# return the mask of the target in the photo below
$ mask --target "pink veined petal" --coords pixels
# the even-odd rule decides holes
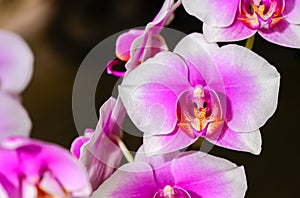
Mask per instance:
[[[182,149],[190,145],[197,140],[196,136],[194,139],[189,137],[188,135],[179,129],[175,129],[172,133],[164,135],[159,135],[147,136],[147,134],[144,134],[143,142],[144,144],[145,154],[149,156],[168,153],[173,152],[177,150]]]
[[[239,2],[239,0],[233,0],[229,1],[225,0],[182,0],[183,5],[185,9],[189,14],[194,16],[196,17],[205,23],[209,24],[210,26],[223,27],[229,26],[233,22],[238,8]]]
[[[112,134],[113,134],[119,137],[123,137],[121,136],[123,135],[121,130],[119,130],[122,125],[123,122],[126,115],[126,111],[124,106],[120,97],[117,97],[116,102],[114,105],[114,107],[111,114],[111,121],[114,126],[112,126]]]
[[[96,190],[102,182],[110,176],[119,165],[122,158],[122,154],[118,146],[113,143],[104,133],[100,134],[96,133],[87,144],[83,146],[81,153],[80,161],[85,165],[88,171],[90,180],[94,191]]]
[[[284,9],[283,15],[287,21],[291,23],[300,25],[300,0],[285,0],[285,11]]]
[[[112,97],[110,97],[102,106],[99,111],[99,121],[97,125],[95,130],[98,134],[102,133],[102,131],[109,137],[112,135],[117,135],[115,136],[121,137],[122,135],[119,129],[122,123],[126,113],[125,109],[121,100],[119,97],[116,99]]]
[[[258,130],[252,132],[242,133],[233,131],[227,127],[225,126],[222,133],[218,138],[219,139],[210,139],[208,138],[206,139],[216,145],[230,149],[236,150],[239,151],[249,152],[256,155],[259,155],[261,151],[262,141],[260,131]]]
[[[203,86],[208,85],[212,89],[217,91],[224,92],[222,88],[222,80],[219,73],[217,68],[214,64],[212,59],[212,55],[219,49],[218,45],[214,43],[207,43],[204,39],[202,34],[198,33],[192,33],[183,38],[177,45],[174,50],[174,52],[179,54],[185,61],[188,66],[189,72],[189,80],[192,86],[202,85]]]
[[[80,161],[84,164],[87,169],[92,186],[93,190],[96,190],[103,181],[108,178],[119,165],[122,157],[122,154],[118,146],[111,140],[110,136],[112,135],[120,136],[117,120],[123,119],[123,109],[120,102],[120,99],[116,100],[112,97],[104,103],[100,109],[100,116],[98,124],[95,131],[91,136],[89,140],[82,146],[80,156]]]
[[[257,32],[256,30],[252,30],[250,29],[246,26],[239,20],[235,20],[230,26],[224,27],[214,27],[208,24],[204,23],[203,26],[203,30],[204,38],[209,42],[227,42],[243,40],[248,38],[255,34]]]
[[[158,189],[154,178],[151,166],[146,163],[140,162],[134,162],[132,163],[126,164],[121,167],[110,177],[93,193],[92,198],[98,198],[102,197],[109,198],[114,198],[135,197],[153,197],[155,193],[156,193]]]
[[[186,154],[176,160],[172,165],[172,171],[175,178],[176,185],[184,189],[190,193],[192,197],[211,198],[211,197],[218,198],[230,197],[231,198],[237,198],[244,197],[246,192],[247,186],[246,177],[245,172],[243,167],[238,167],[234,164],[227,160],[199,152],[193,152]]]
[[[133,42],[137,37],[141,36],[144,32],[144,30],[137,30],[133,29],[120,35],[117,40],[116,43],[116,54],[118,58],[124,61],[128,61],[130,57],[130,49]]]
[[[31,121],[27,112],[26,111],[17,99],[1,91],[0,92],[0,140],[2,140],[6,138],[6,137],[15,136],[29,136],[29,135],[31,128]]]
[[[214,60],[222,76],[227,98],[227,104],[226,121],[229,128],[235,131],[242,132],[248,132],[253,131],[264,125],[267,120],[272,116],[276,109],[278,100],[279,84],[280,76],[276,69],[265,60],[253,52],[243,47],[235,45],[228,45],[221,48],[215,55]]]
[[[99,121],[96,127],[94,134],[97,133],[102,133],[103,130],[107,130],[107,135],[109,135],[111,131],[110,125],[112,112],[114,108],[116,103],[116,99],[112,97],[110,97],[101,107],[99,111]],[[105,126],[109,125],[108,126],[108,127]]]
[[[29,47],[23,39],[19,36],[14,33],[2,30],[0,32],[0,89],[1,89],[14,94],[17,94],[23,91],[28,84],[32,76],[33,70],[33,55]]]
[[[299,35],[300,29],[300,23],[299,25],[291,24],[284,20],[282,20],[277,24],[272,28],[273,29],[267,30],[263,29],[259,31],[259,33],[262,37],[270,42],[287,47],[296,48],[300,48],[300,33]]]

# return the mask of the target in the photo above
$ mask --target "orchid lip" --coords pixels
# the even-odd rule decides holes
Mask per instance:
[[[179,98],[177,105],[177,118],[178,122],[177,126],[187,135],[192,138],[196,138],[197,133],[203,133],[203,135],[213,135],[222,123],[222,119],[221,106],[219,101],[217,97],[213,91],[204,88],[200,86],[196,86],[192,91],[188,91],[183,93]],[[214,125],[213,127],[209,127],[209,125]]]
[[[269,29],[273,27],[284,18],[282,14],[285,6],[284,1],[278,0],[263,0],[259,1],[249,0],[240,0],[238,19],[239,20],[243,23],[249,28],[254,30],[263,29],[261,28]]]
[[[161,188],[158,192],[157,191],[153,197],[154,198],[185,198],[191,198],[190,194],[185,190],[183,188],[171,186],[170,185],[166,185],[162,190]]]

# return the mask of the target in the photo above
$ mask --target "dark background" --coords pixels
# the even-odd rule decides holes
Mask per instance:
[[[21,34],[28,42],[35,54],[35,70],[32,82],[23,95],[23,101],[31,116],[33,123],[32,137],[57,143],[68,148],[74,138],[78,136],[72,117],[72,92],[73,84],[77,70],[84,58],[92,48],[108,36],[126,29],[145,25],[155,16],[163,2],[162,0],[128,0],[124,1],[118,0],[105,1],[101,0],[71,1],[40,0],[16,1],[5,0],[0,3],[0,28],[13,30]],[[212,150],[212,154],[226,158],[245,167],[248,179],[248,186],[247,197],[251,198],[258,197],[298,197],[299,179],[299,157],[300,135],[299,125],[300,101],[299,85],[300,75],[300,50],[286,48],[267,42],[257,35],[253,51],[264,57],[281,72],[281,83],[278,108],[275,114],[261,130],[263,138],[263,149],[261,155],[257,156],[246,153],[238,152],[216,147]],[[170,27],[186,33],[191,33],[195,31],[202,32],[202,25],[200,21],[186,14],[181,7],[176,13],[176,17]],[[102,103],[110,97],[112,88],[117,78],[104,74],[101,78],[96,100],[95,108],[99,108]],[[130,149],[137,149],[141,139],[125,135],[125,141]],[[23,2],[31,3],[30,7]]]

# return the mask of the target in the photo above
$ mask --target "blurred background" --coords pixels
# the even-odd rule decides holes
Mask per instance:
[[[93,47],[110,35],[127,29],[146,25],[157,14],[164,0],[108,0],[65,1],[61,0],[0,0],[0,28],[15,31],[25,38],[35,53],[35,69],[33,78],[30,85],[23,95],[23,102],[32,118],[33,124],[32,137],[56,143],[68,148],[73,140],[78,134],[75,127],[72,115],[72,89],[77,70],[84,58]],[[211,153],[228,159],[240,165],[244,165],[248,178],[248,186],[247,197],[251,198],[258,197],[297,197],[299,182],[299,159],[300,131],[298,123],[300,111],[300,95],[299,91],[300,69],[300,50],[286,48],[274,45],[262,39],[257,35],[254,47],[254,51],[265,58],[278,69],[281,74],[281,83],[278,109],[274,115],[261,130],[263,138],[263,149],[260,156],[253,155],[214,147]],[[188,14],[181,8],[175,12],[176,19],[171,23],[170,27],[188,34],[195,31],[202,32],[202,23]],[[112,76],[104,74],[101,78],[101,91],[97,91],[95,108],[99,108],[103,102],[110,97],[112,88],[118,79]],[[130,149],[136,150],[140,143],[140,138],[125,135],[125,141]],[[237,44],[244,44],[242,41]]]

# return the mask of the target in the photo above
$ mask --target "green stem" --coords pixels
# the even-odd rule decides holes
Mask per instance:
[[[122,140],[118,137],[114,135],[112,135],[112,139],[113,137],[116,141],[118,145],[124,156],[128,162],[133,162],[134,160],[134,159],[130,152]]]
[[[247,39],[245,46],[247,48],[251,50],[252,50],[254,43],[255,39],[255,35],[251,36],[251,37]]]

